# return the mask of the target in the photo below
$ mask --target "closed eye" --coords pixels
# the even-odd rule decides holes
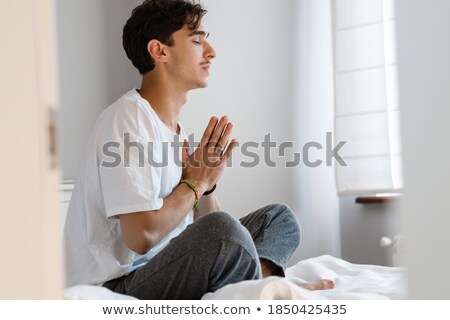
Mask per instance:
[[[210,34],[206,32],[201,30],[193,30],[189,35],[189,37],[194,37],[194,38],[193,42],[199,45],[203,43],[201,43],[201,38],[203,38],[207,39],[209,35]]]

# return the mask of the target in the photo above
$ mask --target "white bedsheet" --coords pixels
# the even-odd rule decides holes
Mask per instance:
[[[236,299],[246,299],[250,300],[257,299],[281,299],[285,300],[298,299],[339,299],[343,300],[352,299],[407,299],[407,293],[404,274],[404,269],[378,266],[353,264],[327,255],[304,260],[289,268],[286,273],[286,278],[272,277],[259,280],[244,281],[239,283],[226,286],[215,292],[206,294],[202,299],[217,299],[221,300]],[[116,300],[133,299],[132,297],[116,294],[105,288],[93,286],[76,286],[65,290],[65,299],[105,299]],[[309,291],[300,287],[299,284],[306,282],[316,281],[324,278],[334,280],[335,288],[330,290],[316,291]]]
[[[397,268],[369,265],[354,264],[326,255],[322,256],[301,261],[287,270],[286,278],[274,277],[258,280],[246,281],[224,287],[213,293],[206,294],[202,299],[266,299],[270,300],[275,299],[289,300],[294,299],[339,299],[343,300],[350,299],[407,299],[407,294],[404,268]],[[298,286],[302,283],[316,281],[320,279],[330,279],[335,281],[335,288],[330,290],[309,291]]]

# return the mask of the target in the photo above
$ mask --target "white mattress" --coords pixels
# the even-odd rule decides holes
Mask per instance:
[[[213,293],[205,294],[202,299],[216,299],[221,300],[238,299],[246,299],[250,300],[257,299],[281,299],[285,300],[300,299],[339,299],[343,300],[358,299],[407,299],[407,294],[404,268],[397,268],[369,265],[354,264],[326,255],[322,256],[301,261],[287,270],[286,278],[272,277],[259,280],[244,281],[239,283],[226,286]],[[93,286],[78,286],[65,289],[65,299],[105,299],[114,300],[135,299],[131,297],[117,294],[105,288]],[[335,288],[330,290],[314,291],[309,291],[300,287],[299,284],[306,282],[316,281],[324,278],[334,280]]]

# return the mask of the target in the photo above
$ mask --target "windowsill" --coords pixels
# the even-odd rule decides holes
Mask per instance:
[[[373,195],[361,196],[357,197],[355,201],[358,204],[379,204],[390,203],[399,199],[402,195],[401,193],[386,193],[382,194],[377,194]]]

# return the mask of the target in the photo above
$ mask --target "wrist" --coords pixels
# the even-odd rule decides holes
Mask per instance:
[[[187,186],[194,192],[195,196],[195,202],[193,207],[194,209],[198,207],[199,203],[200,195],[198,190],[194,183],[192,181],[185,179],[184,179],[180,181],[180,184],[184,184]]]
[[[217,184],[214,184],[211,188],[203,193],[204,196],[207,196],[213,193],[215,190],[217,186]]]
[[[206,191],[208,187],[208,186],[203,183],[200,181],[199,180],[186,178],[187,179],[182,179],[185,180],[190,181],[195,187],[198,193],[199,197],[201,197]]]
[[[206,186],[202,184],[195,184],[196,187],[199,194],[199,197],[203,196],[203,195],[206,191],[207,190],[207,186]]]

